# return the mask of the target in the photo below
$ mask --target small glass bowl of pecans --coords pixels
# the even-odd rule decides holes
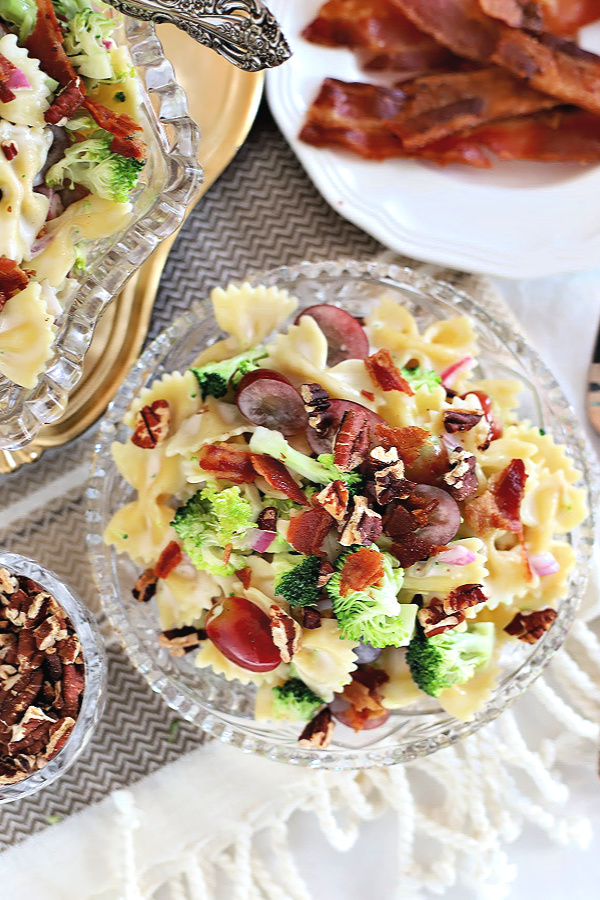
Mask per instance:
[[[24,797],[55,781],[70,767],[87,744],[102,711],[105,697],[106,661],[102,638],[94,618],[79,598],[57,576],[34,561],[10,552],[0,552],[0,804]]]

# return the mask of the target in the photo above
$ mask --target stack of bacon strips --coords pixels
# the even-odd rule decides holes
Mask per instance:
[[[340,146],[368,159],[403,157],[427,159],[441,165],[459,163],[489,169],[492,155],[503,160],[565,161],[585,163],[600,161],[600,56],[583,50],[572,39],[578,29],[600,18],[600,0],[336,0],[328,0],[303,35],[309,41],[328,46],[345,46],[354,50],[365,70],[384,70],[396,79],[393,87],[369,83],[348,83],[328,77],[308,113],[299,138],[316,146]]]

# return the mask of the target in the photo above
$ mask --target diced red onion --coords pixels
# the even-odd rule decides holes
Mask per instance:
[[[112,49],[115,45],[115,44],[111,39],[106,39],[101,41],[106,49]]]
[[[381,655],[381,648],[377,648],[368,643],[361,640],[358,646],[353,650],[358,664],[368,664],[373,662]]]
[[[463,446],[459,440],[452,434],[444,433],[441,437],[442,443],[449,449],[463,448]]]
[[[32,245],[29,258],[32,259],[41,253],[47,248],[53,239],[53,235],[45,234],[42,238],[36,239]]]
[[[471,550],[463,545],[458,545],[438,554],[433,558],[435,562],[440,562],[449,565],[456,565],[461,566],[468,565],[476,560],[476,554]]]
[[[22,70],[18,68],[11,72],[5,84],[8,89],[14,91],[24,89],[31,89],[31,84]]]
[[[444,388],[448,389],[452,387],[457,377],[461,374],[469,372],[475,363],[473,356],[466,356],[446,368],[441,374],[441,382]]]
[[[252,538],[251,549],[258,553],[262,553],[267,551],[276,536],[276,532],[271,532],[259,530],[252,530]]]
[[[333,699],[328,705],[332,713],[337,713],[346,711],[350,705],[348,701],[340,694],[336,694]]]
[[[559,571],[560,566],[555,557],[549,552],[540,552],[542,553],[529,554],[528,559],[531,570],[540,577],[551,575]]]

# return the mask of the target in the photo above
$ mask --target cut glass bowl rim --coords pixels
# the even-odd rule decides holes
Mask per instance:
[[[19,390],[19,396],[0,412],[0,449],[15,450],[30,443],[43,425],[55,422],[63,414],[69,394],[81,378],[86,355],[96,326],[103,312],[116,297],[130,278],[163,240],[175,231],[202,182],[203,174],[198,158],[200,131],[195,122],[189,117],[185,93],[178,83],[171,63],[166,59],[152,23],[123,16],[125,37],[137,73],[147,95],[155,100],[158,108],[145,117],[151,127],[150,146],[160,159],[165,172],[164,189],[151,201],[150,208],[142,215],[133,219],[116,242],[109,237],[110,245],[91,269],[82,275],[74,295],[68,300],[66,312],[57,319],[58,329],[52,345],[52,354],[33,389],[22,388],[2,376],[1,383],[5,391]]]
[[[407,267],[382,263],[341,260],[284,266],[243,279],[251,284],[275,285],[285,281],[285,287],[293,293],[293,282],[302,278],[315,279],[325,276],[359,278],[411,289],[455,308],[458,313],[469,315],[513,352],[526,358],[532,379],[545,385],[543,393],[568,435],[567,445],[576,468],[583,474],[580,484],[586,491],[589,514],[580,529],[576,546],[580,557],[571,576],[569,596],[560,601],[555,624],[533,648],[530,656],[495,690],[492,700],[467,723],[448,716],[442,733],[403,745],[356,749],[335,747],[319,751],[279,744],[274,736],[255,735],[261,726],[252,719],[234,719],[204,706],[188,687],[164,672],[146,649],[130,623],[121,602],[118,589],[110,577],[109,556],[116,551],[103,545],[101,529],[103,519],[102,484],[107,466],[111,466],[110,444],[129,404],[166,352],[207,318],[208,300],[201,300],[160,334],[148,347],[129,374],[100,425],[87,495],[88,550],[96,583],[105,610],[134,666],[146,679],[152,690],[162,695],[166,703],[181,716],[222,741],[273,760],[306,767],[349,770],[407,762],[430,754],[472,734],[496,718],[530,687],[563,643],[585,590],[589,564],[593,549],[600,480],[597,465],[573,409],[550,371],[523,337],[492,316],[466,293],[449,284],[419,273]]]

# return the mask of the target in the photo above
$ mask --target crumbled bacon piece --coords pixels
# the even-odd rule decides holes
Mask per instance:
[[[482,496],[466,502],[465,507],[465,518],[467,522],[476,533],[482,534],[494,528],[498,528],[516,533],[521,531],[522,527],[520,516],[520,504],[523,498],[525,483],[527,476],[523,461],[519,459],[513,459],[502,472],[490,479],[490,486]]]
[[[489,15],[499,19],[514,28],[522,28],[532,31],[547,31],[557,35],[572,36],[581,28],[600,18],[600,6],[597,0],[539,0],[535,2],[531,0],[479,0],[479,5]]]
[[[251,452],[241,447],[229,444],[204,444],[201,450],[199,460],[200,468],[217,478],[231,481],[235,484],[250,483],[255,480],[256,474],[253,464]]]
[[[408,534],[394,539],[391,549],[391,553],[399,560],[400,564],[403,568],[408,568],[416,562],[426,560],[431,556],[448,549],[445,545],[434,545],[412,534]]]
[[[349,555],[343,564],[340,581],[340,594],[344,597],[351,591],[363,591],[368,587],[378,584],[384,576],[383,556],[379,551],[369,548],[362,548],[356,552]]]
[[[368,415],[360,409],[350,408],[344,412],[334,442],[334,463],[342,472],[349,472],[361,465],[365,459],[368,451],[369,443]]]
[[[324,539],[335,524],[333,518],[323,508],[312,508],[296,516],[291,516],[287,536],[287,540],[295,550],[306,555],[325,556],[321,549]]]
[[[29,282],[29,277],[25,271],[13,260],[5,257],[0,257],[0,293],[4,295],[7,300],[25,288]]]
[[[383,533],[395,540],[399,539],[415,531],[419,526],[417,521],[409,510],[400,503],[391,503],[386,509],[383,519]]]
[[[250,587],[252,575],[252,569],[248,566],[247,566],[235,571],[235,574],[238,578],[242,584],[244,589],[246,590]]]
[[[450,613],[446,612],[442,601],[438,598],[433,598],[428,606],[423,608],[418,611],[417,616],[419,622],[423,629],[425,637],[429,638],[453,629],[465,620],[465,614],[460,610]]]
[[[142,130],[141,126],[136,123],[129,115],[122,113],[117,113],[105,107],[95,100],[85,97],[83,104],[90,113],[92,117],[99,126],[113,135],[113,140],[110,147],[111,151],[126,157],[132,157],[139,160],[143,159],[144,153],[143,143],[137,138],[136,133]]]
[[[182,561],[183,555],[180,545],[175,541],[171,541],[162,551],[156,564],[154,570],[156,576],[163,579],[167,577],[179,564]]]
[[[509,624],[504,629],[508,634],[515,637],[524,642],[532,644],[538,641],[554,622],[557,616],[557,611],[549,607],[541,610],[525,611],[517,613]]]
[[[18,154],[18,149],[16,144],[12,141],[8,141],[0,144],[3,154],[7,161],[10,161],[15,158]]]
[[[302,624],[305,629],[313,630],[317,628],[321,627],[321,612],[315,607],[304,607],[302,610]]]
[[[387,349],[381,349],[374,354],[368,357],[365,361],[365,365],[370,376],[376,387],[385,392],[394,391],[399,391],[411,396],[415,393],[408,381],[404,378],[399,370],[394,363],[390,353]]]
[[[375,427],[375,432],[382,447],[386,450],[395,447],[405,465],[409,466],[416,461],[423,446],[429,439],[429,433],[426,429],[415,426],[396,428],[377,423]]]
[[[51,0],[36,0],[38,8],[36,22],[33,32],[27,39],[24,44],[30,55],[40,60],[42,70],[61,85],[65,86],[73,80],[77,78],[77,74],[63,47],[64,38]]]
[[[3,103],[8,103],[15,99],[15,95],[13,91],[7,87],[6,83],[12,74],[16,69],[15,65],[7,59],[4,55],[0,53],[0,101]]]
[[[76,77],[66,85],[56,94],[52,103],[48,110],[44,114],[45,122],[51,125],[56,125],[64,119],[70,119],[83,103],[84,97],[84,90],[82,82],[80,78]]]
[[[479,413],[468,410],[463,410],[452,408],[443,412],[443,423],[446,432],[452,434],[459,432],[467,432],[480,422],[483,417],[483,412]]]
[[[298,504],[308,506],[310,504],[305,495],[286,467],[281,462],[266,455],[260,454],[252,454],[252,464],[256,472],[263,477],[272,488],[283,493],[290,499]]]
[[[312,498],[313,503],[317,504],[324,509],[339,523],[343,521],[347,512],[349,500],[349,492],[345,482],[336,480],[327,486]]]
[[[352,681],[344,687],[342,698],[350,704],[348,708],[344,713],[344,722],[358,732],[368,727],[370,723],[388,716],[390,712],[384,708],[381,703],[382,697],[380,689],[390,678],[385,671],[371,667],[364,667],[352,673]]]
[[[373,392],[362,389],[360,393],[364,397],[371,402],[375,402],[375,395]]]

